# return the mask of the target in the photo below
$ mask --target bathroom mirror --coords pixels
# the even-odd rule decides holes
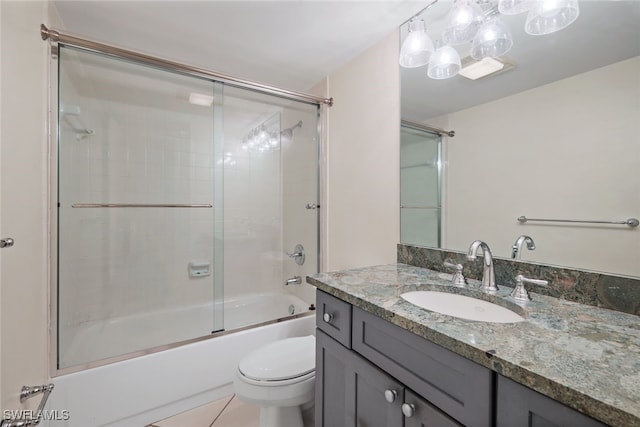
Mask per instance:
[[[514,68],[485,78],[470,80],[458,75],[450,79],[434,80],[427,77],[426,67],[401,68],[401,114],[403,120],[455,131],[455,137],[443,137],[442,215],[441,248],[465,251],[474,239],[487,241],[495,256],[509,258],[514,243],[520,235],[532,236],[536,250],[522,249],[521,260],[640,277],[640,228],[624,225],[551,222],[518,222],[517,218],[617,221],[640,217],[640,25],[640,1],[582,1],[579,18],[564,30],[544,36],[527,35],[524,30],[526,14],[502,17],[512,34],[514,45],[504,58]],[[422,13],[428,34],[438,41],[452,1],[441,1]],[[468,45],[456,46],[464,66],[469,50]],[[401,26],[401,42],[407,35],[407,24]]]

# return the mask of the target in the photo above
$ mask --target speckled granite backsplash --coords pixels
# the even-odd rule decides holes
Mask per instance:
[[[640,315],[640,279],[605,274],[531,263],[500,258],[493,258],[497,284],[514,287],[515,278],[519,273],[529,278],[548,280],[550,286],[544,287],[527,284],[527,288],[536,293],[599,307],[637,315]],[[443,264],[445,259],[450,259],[464,266],[463,274],[468,278],[481,280],[483,265],[480,259],[474,262],[467,260],[466,253],[407,245],[399,244],[397,262],[438,271],[451,273],[452,271],[444,268]]]

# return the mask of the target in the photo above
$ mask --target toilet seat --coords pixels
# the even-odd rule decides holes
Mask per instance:
[[[315,371],[297,377],[284,380],[256,380],[245,376],[239,370],[238,373],[242,381],[248,384],[256,385],[264,387],[273,387],[284,386],[299,383],[315,377]]]
[[[269,344],[250,353],[241,360],[238,367],[238,371],[244,381],[252,384],[268,386],[272,385],[276,386],[296,383],[307,379],[315,375],[315,337],[312,335],[303,337],[288,338]]]

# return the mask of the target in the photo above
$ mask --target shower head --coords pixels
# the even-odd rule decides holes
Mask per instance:
[[[84,123],[81,119],[81,110],[79,106],[75,105],[61,105],[59,111],[61,120],[64,119],[68,124],[76,135],[76,140],[81,140],[86,138],[95,134],[95,130],[87,128]]]
[[[282,136],[286,136],[290,138],[292,136],[293,130],[297,128],[301,128],[303,124],[303,121],[301,120],[291,127],[285,129],[280,132],[280,133]]]

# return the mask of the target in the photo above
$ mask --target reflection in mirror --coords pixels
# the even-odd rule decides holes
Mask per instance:
[[[435,247],[440,247],[441,234],[440,229],[441,203],[440,173],[441,169],[441,139],[440,135],[422,127],[403,122],[401,126],[400,150],[401,238],[401,243]]]
[[[472,240],[480,239],[487,242],[496,256],[509,258],[515,240],[521,235],[528,235],[536,242],[536,250],[521,252],[521,260],[640,277],[640,228],[621,225],[533,222],[519,223],[517,217],[618,221],[640,217],[640,32],[640,1],[581,1],[579,18],[567,29],[543,37],[527,35],[523,30],[525,15],[505,16],[502,20],[511,28],[514,44],[504,61],[514,65],[510,70],[477,80],[469,80],[459,75],[447,80],[432,80],[427,77],[425,68],[401,69],[402,89],[402,118],[417,123],[454,130],[456,138],[442,137],[442,247],[465,252]],[[427,30],[436,41],[451,2],[443,1],[422,13]],[[469,45],[455,46],[466,64]],[[401,29],[402,39],[406,33],[406,23]],[[402,239],[410,239],[406,232]]]

